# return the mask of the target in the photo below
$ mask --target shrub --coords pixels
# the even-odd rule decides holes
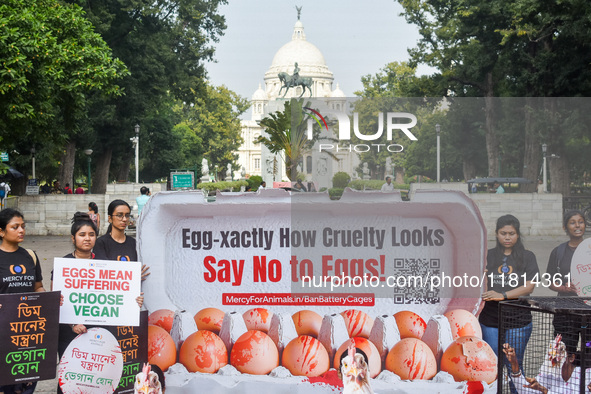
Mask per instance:
[[[255,175],[253,176],[252,176],[247,179],[248,185],[249,186],[251,187],[251,190],[256,191],[259,187],[263,180],[264,179],[260,176]]]
[[[247,181],[240,180],[238,181],[230,181],[226,182],[226,181],[215,182],[201,183],[197,185],[197,189],[210,191],[217,190],[223,191],[230,190],[235,192],[240,191],[241,186],[249,186]]]
[[[349,183],[351,178],[350,178],[349,174],[348,174],[344,172],[337,172],[333,177],[332,181],[333,185],[333,188],[337,188],[344,189]]]
[[[356,190],[380,190],[385,181],[381,180],[354,180],[349,183],[349,187]],[[409,190],[409,184],[399,184],[393,182],[394,188],[397,189],[404,189]]]
[[[330,188],[329,190],[328,188],[329,195],[331,200],[336,200],[340,199],[343,193],[344,189],[342,188]]]

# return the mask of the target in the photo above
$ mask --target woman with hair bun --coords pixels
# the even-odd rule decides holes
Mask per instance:
[[[71,233],[74,251],[64,256],[64,258],[87,259],[93,259],[98,258],[93,252],[97,239],[98,228],[88,213],[76,212],[72,220]],[[78,335],[87,332],[88,327],[82,324],[60,324],[58,346],[58,354],[60,359],[70,343]],[[135,299],[140,307],[143,305],[143,296],[140,296]],[[58,393],[62,393],[61,388],[58,387]],[[52,273],[52,288],[53,286],[53,271]]]

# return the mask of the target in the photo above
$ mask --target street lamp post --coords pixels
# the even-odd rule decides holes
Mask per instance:
[[[87,155],[88,175],[87,179],[88,187],[88,194],[91,194],[91,155],[93,152],[93,150],[91,149],[87,149],[83,152]]]
[[[542,144],[543,162],[543,167],[542,171],[543,175],[543,189],[544,193],[547,193],[547,171],[546,167],[547,159],[547,144]]]
[[[36,179],[36,175],[35,160],[35,156],[36,150],[34,146],[30,149],[30,150],[32,157],[32,178],[35,179]]]
[[[440,133],[441,131],[440,124],[436,124],[435,126],[437,135],[437,183],[441,182],[440,181]]]
[[[137,123],[134,127],[135,133],[135,137],[130,138],[130,142],[131,140],[135,149],[135,183],[139,183],[139,135],[140,127]]]

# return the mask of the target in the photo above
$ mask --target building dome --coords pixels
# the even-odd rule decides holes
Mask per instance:
[[[338,83],[337,82],[337,86],[335,90],[331,92],[331,97],[336,98],[344,98],[346,97],[345,93],[341,90]]]
[[[313,96],[318,97],[329,97],[332,90],[333,75],[326,65],[324,57],[319,49],[313,44],[307,41],[302,22],[298,19],[295,23],[291,41],[282,46],[276,53],[268,70],[265,74],[266,93],[269,98],[276,98],[281,85],[277,74],[283,72],[292,75],[294,71],[294,64],[298,63],[300,77],[311,77],[314,83],[313,88]]]
[[[254,93],[252,96],[252,101],[262,101],[260,100],[267,101],[268,99],[268,97],[264,90],[261,88],[261,84],[259,84],[258,88]]]

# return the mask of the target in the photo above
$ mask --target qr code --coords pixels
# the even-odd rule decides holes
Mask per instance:
[[[430,285],[429,278],[440,274],[440,259],[424,259],[402,258],[396,258],[394,261],[394,275],[399,278],[397,284],[403,284],[406,282],[407,286],[398,286],[394,287],[394,304],[438,304],[440,301],[440,289],[438,288],[431,290]]]

